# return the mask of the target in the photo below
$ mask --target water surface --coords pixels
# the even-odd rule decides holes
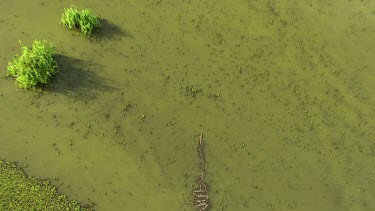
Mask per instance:
[[[60,178],[56,183],[60,191],[84,203],[95,202],[95,210],[194,210],[192,192],[199,174],[197,148],[200,132],[204,134],[206,162],[206,181],[211,187],[209,194],[215,210],[372,210],[375,206],[372,197],[375,193],[373,174],[375,149],[374,120],[375,89],[374,60],[375,5],[373,1],[253,1],[237,0],[169,1],[165,0],[143,1],[14,1],[0,1],[0,60],[1,74],[5,74],[7,64],[20,49],[18,40],[29,46],[34,39],[45,39],[55,44],[60,73],[51,87],[40,92],[19,90],[11,78],[0,81],[0,158],[28,165],[25,172],[39,178]],[[99,39],[89,39],[63,27],[59,22],[63,8],[72,5],[91,10],[102,18],[103,30]],[[189,88],[200,90],[194,95]]]

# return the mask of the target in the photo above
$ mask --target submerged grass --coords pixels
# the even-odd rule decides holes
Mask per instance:
[[[79,11],[75,7],[71,7],[69,8],[64,8],[64,11],[61,18],[60,22],[69,29],[77,29],[87,36],[90,36],[93,32],[101,27],[98,17],[92,14],[91,10],[86,9]]]
[[[61,194],[57,192],[57,188],[55,186],[51,185],[49,180],[39,180],[33,177],[26,175],[18,165],[0,159],[0,210],[16,210],[14,211],[23,210],[54,210],[89,211],[90,209],[84,207],[74,200],[68,200],[67,196]]]
[[[53,56],[54,52],[54,48],[52,44],[46,41],[39,41],[37,40],[33,42],[31,50],[20,42],[22,51],[22,55],[16,55],[11,63],[10,61],[7,68],[8,70],[8,76],[15,77],[18,83],[19,87],[25,89],[34,88],[38,83],[42,84],[49,85],[52,77],[57,73],[57,63]]]

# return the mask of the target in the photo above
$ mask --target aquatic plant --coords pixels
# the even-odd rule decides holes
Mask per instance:
[[[7,68],[8,72],[8,76],[15,77],[19,87],[25,89],[34,88],[38,83],[47,85],[50,84],[51,79],[57,72],[57,63],[53,56],[54,52],[54,48],[51,42],[35,40],[32,45],[32,48],[30,49],[26,46],[22,45],[21,40],[20,42],[22,53],[21,55],[16,55],[11,63],[10,61]]]
[[[99,29],[101,26],[98,17],[92,14],[91,10],[86,9],[79,11],[78,12],[77,8],[72,6],[73,7],[68,8],[64,8],[64,11],[61,18],[60,23],[67,27],[69,29],[77,29],[87,36],[90,36],[93,32],[95,30]]]
[[[194,87],[195,86],[185,86],[185,95],[187,96],[191,95],[189,96],[195,97],[197,93],[202,92],[202,89]]]
[[[0,160],[0,210],[59,210],[82,211],[91,211],[93,204],[82,206],[77,200],[69,200],[67,196],[59,193],[57,187],[51,184],[51,180],[40,180],[26,174],[20,166],[15,163],[12,163],[4,160]]]

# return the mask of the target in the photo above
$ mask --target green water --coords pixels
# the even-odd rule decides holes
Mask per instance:
[[[204,134],[206,157],[206,181],[211,187],[209,194],[215,210],[373,210],[375,150],[375,84],[374,63],[375,1],[295,1],[195,0],[171,1],[164,0],[142,1],[2,1],[0,3],[0,74],[5,74],[7,64],[16,53],[20,53],[19,40],[29,46],[34,39],[45,39],[54,43],[58,52],[59,74],[51,87],[40,93],[18,89],[12,78],[0,81],[0,158],[26,165],[26,172],[38,178],[59,178],[56,184],[61,192],[83,203],[95,203],[95,210],[196,210],[191,204],[196,179],[199,175],[197,147],[200,132]],[[89,8],[103,19],[103,30],[99,40],[89,39],[59,25],[62,10],[72,4],[81,8]],[[194,97],[186,93],[186,86],[202,90]]]

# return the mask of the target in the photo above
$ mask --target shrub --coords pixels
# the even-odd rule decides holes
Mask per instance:
[[[26,46],[22,45],[21,41],[20,41],[22,52],[21,56],[16,55],[11,63],[10,61],[7,68],[9,74],[7,75],[15,77],[18,84],[20,88],[28,89],[29,88],[34,88],[38,83],[47,85],[50,84],[51,79],[57,72],[57,63],[53,57],[54,52],[54,48],[52,44],[46,41],[41,41],[35,40],[32,45],[32,48],[30,49]]]
[[[75,7],[71,7],[69,8],[64,8],[64,11],[61,18],[60,22],[69,29],[77,29],[87,36],[90,36],[93,32],[95,30],[99,29],[101,26],[98,17],[92,14],[91,10],[86,9],[79,11]]]

